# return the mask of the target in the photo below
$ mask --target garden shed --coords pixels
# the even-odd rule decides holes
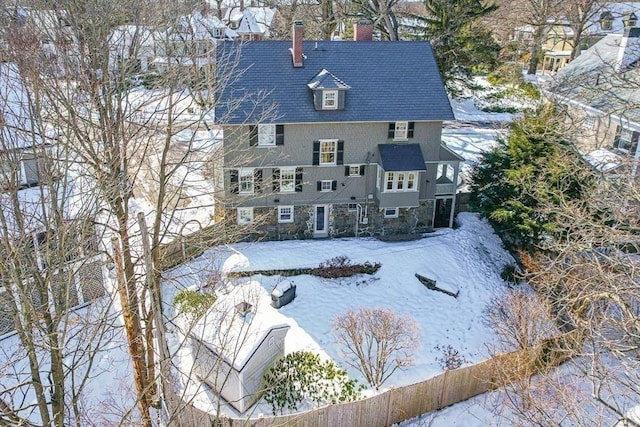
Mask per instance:
[[[289,328],[286,318],[270,306],[271,298],[261,286],[255,282],[235,287],[227,294],[220,296],[204,316],[197,321],[190,335],[194,362],[194,371],[198,377],[213,388],[220,396],[242,414],[260,397],[263,374],[275,360],[284,355],[284,341]]]

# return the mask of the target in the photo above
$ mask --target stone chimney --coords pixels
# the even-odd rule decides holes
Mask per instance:
[[[354,24],[353,29],[354,37],[354,41],[372,41],[373,31],[373,24],[366,20],[360,20]]]
[[[292,58],[294,67],[303,67],[303,25],[301,21],[295,21],[292,28]]]

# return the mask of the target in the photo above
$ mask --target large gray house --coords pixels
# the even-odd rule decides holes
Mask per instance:
[[[217,98],[216,117],[224,132],[224,210],[241,224],[253,223],[262,237],[273,239],[367,235],[385,236],[414,234],[452,225],[459,165],[463,159],[441,143],[442,122],[454,118],[429,42],[371,42],[372,25],[356,23],[353,41],[303,41],[303,23],[295,22],[292,41],[223,42],[217,46],[218,72],[227,78]]]

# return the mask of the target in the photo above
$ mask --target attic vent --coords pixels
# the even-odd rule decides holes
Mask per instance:
[[[246,318],[248,314],[250,314],[251,313],[252,305],[244,301],[235,306],[236,311],[242,318]]]

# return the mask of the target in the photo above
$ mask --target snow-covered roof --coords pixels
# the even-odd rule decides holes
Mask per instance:
[[[135,41],[142,46],[152,47],[155,41],[153,40],[157,37],[157,33],[153,31],[150,27],[131,25],[123,25],[114,28],[109,38],[109,42],[110,46],[114,46],[129,47],[133,45],[134,38],[138,40]]]
[[[255,281],[248,284],[236,286],[228,294],[220,296],[205,315],[199,319],[193,329],[192,336],[200,340],[236,370],[241,371],[256,350],[272,330],[290,328],[285,317],[270,305],[270,297],[262,286]],[[250,305],[250,313],[245,316],[240,314],[237,307],[241,307],[245,303]]]
[[[237,30],[238,34],[259,34],[268,35],[277,9],[265,7],[248,7],[242,10],[235,8],[230,8],[225,12],[224,21],[227,22],[239,22],[239,26]]]
[[[0,63],[0,150],[21,149],[33,146],[36,142],[31,110],[30,100],[23,80],[15,63]]]
[[[606,149],[599,149],[583,155],[583,159],[595,170],[604,173],[610,172],[622,165],[622,157],[618,154]]]
[[[588,34],[622,34],[624,28],[622,18],[626,13],[635,12],[637,15],[640,10],[640,2],[608,2],[604,3],[597,3],[593,5],[586,27]],[[603,14],[610,14],[611,19],[611,29],[602,28],[600,24]]]

